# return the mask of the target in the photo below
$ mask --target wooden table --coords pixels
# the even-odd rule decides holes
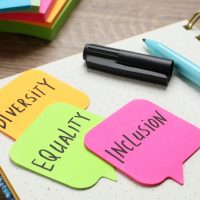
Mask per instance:
[[[0,78],[3,78],[12,75],[30,68],[33,68],[82,51],[83,48],[86,43],[106,44],[129,37],[181,20],[190,18],[193,13],[200,8],[200,0],[82,0],[76,8],[56,38],[53,42],[49,42],[36,38],[14,34],[0,33]]]

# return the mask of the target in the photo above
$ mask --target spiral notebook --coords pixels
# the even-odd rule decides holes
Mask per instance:
[[[19,198],[12,186],[10,182],[4,172],[1,168],[0,166],[0,200],[18,200]]]
[[[143,98],[149,100],[161,106],[169,111],[199,127],[200,127],[200,89],[194,86],[181,77],[174,75],[167,87],[140,81],[117,76],[105,73],[87,69],[82,58],[82,53],[40,67],[38,68],[83,91],[90,96],[91,104],[87,110],[104,117],[108,116],[131,100]],[[144,187],[137,184],[118,172],[117,171],[118,181],[114,182],[107,179],[103,178],[92,188],[85,190],[75,190],[46,178],[38,175],[12,164],[8,155],[10,146],[12,145],[13,141],[0,133],[0,151],[1,153],[0,164],[16,192],[21,200],[42,200],[46,199],[51,200],[55,200],[67,199],[74,200],[103,199],[150,200],[170,199],[172,200],[183,199],[192,200],[200,198],[200,151],[194,154],[184,165],[184,185],[182,186],[169,179],[158,186],[154,187]],[[111,44],[110,46],[122,49],[143,53],[147,53],[146,47],[143,43],[142,38],[147,38],[154,39],[161,42],[200,65],[200,42],[196,38],[200,33],[198,29],[194,27],[190,30],[186,30],[183,26],[187,24],[187,21],[182,21],[130,38]],[[17,75],[7,78],[0,81],[0,86],[2,87],[18,76]]]

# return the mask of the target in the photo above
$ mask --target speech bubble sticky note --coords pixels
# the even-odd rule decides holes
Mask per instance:
[[[183,185],[183,164],[193,153],[199,149],[200,145],[200,130],[187,122],[181,119],[152,103],[144,100],[136,100],[131,102],[112,115],[88,133],[85,138],[85,143],[87,148],[111,164],[131,178],[141,184],[151,186],[159,184],[169,177],[178,183]]]
[[[103,120],[101,117],[70,105],[59,103],[51,105],[38,117],[18,140],[11,146],[10,155],[12,161],[30,170],[67,185],[79,189],[88,188],[92,186],[102,177],[106,177],[112,180],[116,180],[116,173],[113,167],[86,149],[84,145],[84,137],[92,128]]]
[[[23,73],[17,78],[0,90],[0,127],[0,131],[7,134],[9,136],[14,139],[17,139],[24,131],[33,120],[49,105],[56,102],[62,102],[72,104],[79,107],[84,109],[88,107],[89,99],[87,95],[76,89],[53,77],[41,71],[37,70],[30,70]]]

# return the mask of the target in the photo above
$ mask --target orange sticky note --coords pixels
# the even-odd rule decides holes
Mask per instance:
[[[61,1],[57,1],[55,5],[52,10],[52,11],[46,21],[46,22],[51,24],[52,23],[53,23],[55,19],[64,6],[67,2],[69,0],[59,0]]]
[[[83,109],[87,108],[89,104],[89,99],[87,95],[78,90],[55,78],[41,71],[37,70],[30,70],[23,73],[17,78],[11,82],[6,86],[0,90],[0,131],[4,133],[13,139],[17,139],[25,130],[36,118],[47,106],[53,103],[59,102],[68,103],[76,106]]]

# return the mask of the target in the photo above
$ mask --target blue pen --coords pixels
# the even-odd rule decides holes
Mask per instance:
[[[153,40],[147,39],[143,39],[143,40],[149,49],[150,53],[156,56],[173,60],[175,64],[175,68],[179,73],[192,82],[197,85],[200,86],[200,67],[181,55],[177,53],[163,44]]]

